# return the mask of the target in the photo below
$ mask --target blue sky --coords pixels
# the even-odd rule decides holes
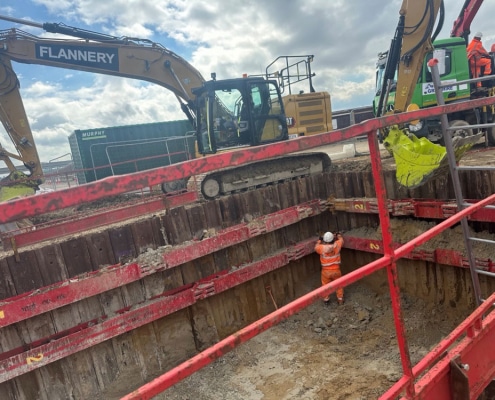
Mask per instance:
[[[374,89],[374,70],[377,53],[387,49],[394,34],[401,0],[273,0],[269,1],[255,0],[168,0],[151,2],[146,0],[3,0],[0,4],[0,14],[41,23],[54,22],[118,36],[128,36],[150,39],[163,45],[187,60],[208,79],[211,72],[216,72],[218,79],[240,77],[243,73],[260,74],[277,56],[315,54],[312,70],[316,75],[313,81],[314,89],[330,92],[333,110],[371,105]],[[76,129],[92,129],[101,127],[184,119],[174,96],[163,87],[135,80],[30,64],[14,63],[14,69],[19,78],[24,103],[41,159],[47,161],[60,157],[70,152],[67,137]],[[473,31],[483,30],[486,47],[495,41],[495,33],[490,16],[494,15],[495,5],[485,2],[473,24]],[[448,36],[464,0],[445,0],[446,16],[442,36]],[[38,28],[0,20],[0,30],[17,28],[37,36],[57,37]],[[0,127],[0,142],[8,148],[10,140]]]

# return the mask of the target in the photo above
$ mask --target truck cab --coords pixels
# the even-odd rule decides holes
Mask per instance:
[[[470,73],[466,50],[466,43],[463,38],[452,37],[437,40],[433,43],[435,50],[427,54],[423,63],[417,84],[414,89],[411,102],[421,108],[437,105],[431,74],[426,62],[434,57],[439,59],[440,75],[443,83],[452,83],[452,86],[442,89],[446,104],[471,98],[471,90],[469,84],[455,85],[456,82],[470,79]],[[409,126],[409,130],[418,137],[424,137],[433,142],[440,142],[442,137],[440,129],[440,122],[438,118],[423,120],[419,124]],[[383,85],[383,79],[388,53],[380,53],[376,66],[376,91],[373,103],[373,108],[375,115],[384,114],[378,112],[377,107]],[[385,112],[393,112],[393,107],[396,89],[395,82],[391,83]],[[471,124],[476,124],[476,116],[471,112],[466,112],[462,115],[451,116],[452,119],[467,121]]]

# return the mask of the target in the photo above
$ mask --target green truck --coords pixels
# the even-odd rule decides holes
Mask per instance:
[[[484,81],[483,86],[479,88],[472,84],[465,83],[459,85],[455,83],[471,79],[467,56],[465,39],[458,37],[451,37],[444,39],[439,39],[434,42],[434,51],[427,54],[421,68],[418,81],[413,91],[411,102],[421,108],[437,105],[431,74],[426,63],[433,57],[438,58],[440,62],[440,75],[443,83],[452,83],[452,86],[443,88],[445,102],[450,103],[493,95],[492,81]],[[395,103],[395,85],[391,84],[387,104],[379,111],[379,106],[388,55],[388,51],[379,55],[376,72],[376,94],[373,103],[373,109],[376,116],[382,115],[388,111],[392,111]],[[460,126],[493,122],[494,113],[492,108],[473,109],[449,115],[450,124]],[[419,124],[409,126],[409,131],[419,138],[423,137],[434,143],[442,143],[442,135],[439,117],[422,120]],[[491,127],[486,133],[488,143],[495,146],[495,133]],[[474,133],[469,129],[468,135]]]

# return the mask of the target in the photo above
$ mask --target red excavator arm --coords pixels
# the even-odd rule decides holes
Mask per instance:
[[[471,24],[479,9],[483,2],[483,0],[466,0],[460,12],[458,18],[454,22],[453,27],[451,33],[451,37],[463,37],[468,43],[468,37],[470,33],[470,28]]]

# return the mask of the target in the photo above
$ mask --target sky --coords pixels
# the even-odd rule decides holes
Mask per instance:
[[[219,79],[240,77],[244,74],[263,74],[267,66],[280,55],[315,55],[311,68],[314,73],[313,84],[316,91],[329,91],[334,111],[371,105],[374,94],[375,63],[378,53],[388,49],[399,18],[401,0],[154,0],[1,0],[0,14],[39,23],[52,22],[112,35],[144,38],[159,43],[188,61],[208,80],[213,71]],[[137,80],[31,64],[12,63],[20,82],[22,97],[41,161],[70,160],[69,136],[76,130],[186,119],[174,94],[161,86]],[[491,16],[495,14],[495,2],[484,2],[472,25],[472,31],[483,31],[485,47],[489,48],[495,40],[495,32]],[[465,0],[445,0],[446,17],[441,36],[447,38]],[[63,37],[45,32],[40,28],[0,20],[0,30],[16,28],[40,37]],[[4,129],[0,126],[0,143],[8,149],[13,149]]]

